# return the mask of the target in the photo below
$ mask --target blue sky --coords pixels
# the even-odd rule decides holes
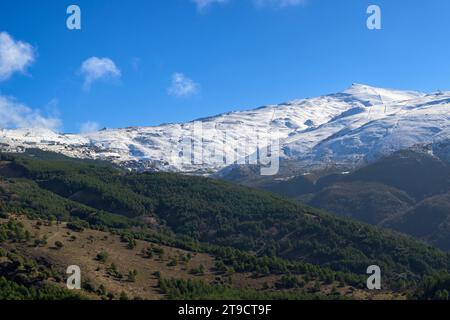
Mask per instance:
[[[138,126],[192,120],[199,117],[340,91],[356,82],[377,86],[428,91],[449,89],[450,61],[450,0],[421,1],[417,0],[305,0],[227,0],[200,7],[206,0],[109,0],[1,0],[0,5],[0,40],[19,47],[23,60],[0,61],[0,116],[12,119],[0,121],[2,127],[25,126],[40,118],[59,120],[51,125],[64,132],[78,132],[81,128]],[[382,30],[371,31],[366,28],[366,9],[372,3],[382,8]],[[66,8],[75,3],[81,8],[82,31],[66,29]]]

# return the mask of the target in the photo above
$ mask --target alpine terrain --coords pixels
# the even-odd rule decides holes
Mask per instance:
[[[62,134],[39,128],[5,129],[0,130],[0,150],[10,152],[21,152],[27,149],[36,148],[78,158],[107,160],[124,167],[143,171],[147,170],[179,172],[213,173],[225,168],[237,160],[241,163],[249,162],[249,158],[258,156],[258,150],[279,141],[282,166],[304,173],[329,168],[338,168],[346,171],[365,165],[400,150],[426,145],[433,154],[450,160],[450,117],[449,112],[450,92],[436,92],[428,94],[410,91],[389,90],[356,84],[344,92],[263,107],[248,111],[232,112],[187,123],[168,124],[155,127],[134,127],[122,129],[106,129],[90,134]],[[183,156],[187,144],[191,152],[199,157],[194,161]],[[218,150],[230,157],[215,156]]]

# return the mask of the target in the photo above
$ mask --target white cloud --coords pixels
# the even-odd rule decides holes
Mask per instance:
[[[198,10],[201,11],[202,11],[215,4],[224,4],[228,2],[228,0],[190,0],[196,4]]]
[[[96,132],[100,130],[100,124],[96,122],[89,121],[82,124],[81,124],[80,128],[80,132],[83,134],[87,134]]]
[[[180,97],[185,97],[193,95],[197,93],[198,93],[200,87],[197,83],[187,77],[182,73],[175,73],[174,75],[173,73],[171,85],[168,89],[168,94],[173,96]]]
[[[91,57],[83,62],[81,68],[81,74],[85,77],[84,84],[84,88],[89,90],[93,83],[100,80],[104,80],[117,79],[121,77],[121,72],[112,60],[108,58]]]
[[[35,53],[33,47],[29,44],[21,41],[17,41],[11,37],[8,33],[4,32],[0,32],[0,81],[6,80],[10,78],[14,73],[18,72],[25,73],[27,68],[32,64],[35,58]]]
[[[305,3],[307,1],[305,0],[253,0],[254,4],[259,7],[271,6],[274,7],[283,8],[297,6]]]
[[[61,125],[60,119],[50,116],[43,116],[39,110],[29,108],[28,106],[18,103],[15,99],[8,97],[0,96],[0,128],[44,128],[53,130],[57,130]]]

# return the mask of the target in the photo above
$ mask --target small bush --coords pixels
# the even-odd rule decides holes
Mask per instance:
[[[103,252],[98,253],[96,257],[96,260],[100,262],[105,263],[107,261],[108,257],[108,253],[105,251],[101,251]]]
[[[55,241],[54,245],[56,249],[62,249],[64,245],[63,244],[61,241]]]

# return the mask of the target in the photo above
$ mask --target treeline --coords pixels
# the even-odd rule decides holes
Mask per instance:
[[[43,285],[38,287],[34,286],[25,286],[16,282],[8,280],[4,277],[0,277],[0,300],[15,300],[13,301],[22,300],[53,300],[57,301],[64,300],[80,300],[83,298],[81,296],[75,293],[54,286],[48,285]]]
[[[162,292],[166,295],[168,300],[312,300],[341,299],[339,293],[335,292],[329,295],[319,293],[309,293],[304,290],[282,291],[259,290],[248,288],[237,289],[230,286],[218,284],[210,284],[200,280],[165,279],[160,278],[158,285]]]
[[[446,272],[442,272],[444,273],[440,273],[430,276],[426,277],[422,282],[420,286],[413,296],[413,298],[424,300],[450,300],[450,274]]]

